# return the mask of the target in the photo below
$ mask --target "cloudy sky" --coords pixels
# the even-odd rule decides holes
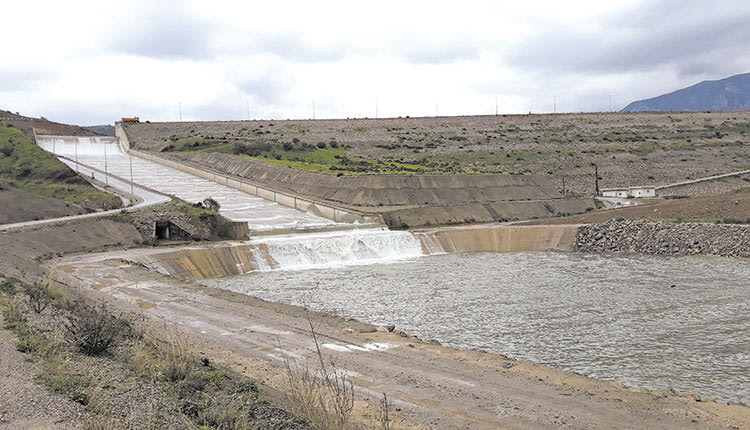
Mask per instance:
[[[314,105],[316,118],[376,117],[399,116],[486,114],[503,113],[604,111],[621,108],[631,101],[651,97],[702,81],[750,71],[750,4],[747,0],[707,1],[682,0],[556,1],[328,1],[58,1],[5,1],[2,7],[0,82],[0,108],[68,123],[101,125],[132,114],[154,121],[179,120],[181,107],[183,120],[239,120],[250,119],[312,118]]]

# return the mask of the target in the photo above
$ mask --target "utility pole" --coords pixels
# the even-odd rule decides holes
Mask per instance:
[[[105,177],[105,182],[108,186],[108,179],[107,158],[107,149],[106,151],[107,145],[105,141],[104,146],[104,157]]]
[[[78,155],[77,157],[78,151],[77,152],[78,143],[78,139],[76,139],[74,147],[75,149],[75,156],[76,170],[77,174],[79,172],[78,159]]]
[[[379,100],[375,99],[375,117],[377,120],[378,116],[378,101]]]
[[[553,95],[553,113],[556,113],[556,96]]]
[[[611,95],[608,95],[609,101],[609,111],[611,114],[612,110],[612,99]]]
[[[247,101],[247,120],[250,121],[250,116],[249,101]]]
[[[313,100],[312,103],[312,119],[315,120],[315,100]]]
[[[132,155],[131,153],[129,158],[130,162],[130,175],[131,195],[131,205],[134,205],[135,201],[134,195],[133,176],[132,159]]]
[[[182,107],[181,109],[182,104],[183,103],[179,102],[179,121],[182,122]]]
[[[599,180],[601,179],[599,176],[598,171],[598,167],[595,163],[594,165],[595,169],[595,196],[598,196],[599,194]]]
[[[495,97],[495,114],[497,117],[498,113],[498,99],[499,98]]]

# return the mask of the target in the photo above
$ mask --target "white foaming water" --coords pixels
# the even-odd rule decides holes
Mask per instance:
[[[386,263],[417,258],[424,255],[421,243],[413,234],[403,231],[391,231],[384,228],[374,228],[320,233],[288,235],[253,239],[252,243],[266,249],[267,255],[271,261],[269,265],[257,249],[250,251],[259,263],[260,271],[279,270],[302,270],[316,268],[338,267],[379,263]]]
[[[266,200],[169,167],[136,157],[132,157],[132,176],[134,182],[166,194],[170,194],[192,203],[199,202],[208,197],[213,198],[221,204],[220,213],[230,219],[237,221],[247,221],[251,231],[261,231],[279,229],[297,229],[330,226],[337,224],[333,221],[271,202]],[[121,151],[118,139],[110,137],[37,137],[37,143],[45,150],[77,160],[81,163],[102,170],[106,170],[112,175],[129,180],[131,176],[131,157]],[[97,179],[101,179],[97,173]]]

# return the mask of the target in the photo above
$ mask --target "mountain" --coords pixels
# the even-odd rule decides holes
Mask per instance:
[[[95,125],[93,126],[82,126],[82,128],[89,130],[96,133],[108,136],[115,136],[115,127],[112,125]]]
[[[718,80],[701,82],[695,85],[653,98],[632,102],[620,111],[622,112],[657,111],[706,111],[735,110],[750,110],[750,73],[744,73]]]

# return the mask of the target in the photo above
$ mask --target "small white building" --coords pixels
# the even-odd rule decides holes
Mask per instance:
[[[611,188],[607,189],[601,189],[601,195],[604,197],[612,197],[625,198],[629,197],[627,188]]]
[[[601,195],[604,197],[629,198],[641,198],[656,197],[656,186],[634,186],[636,187],[620,188],[613,188],[601,189]]]
[[[629,189],[630,197],[639,198],[656,197],[656,188],[653,186],[643,186],[639,187],[630,187]]]

